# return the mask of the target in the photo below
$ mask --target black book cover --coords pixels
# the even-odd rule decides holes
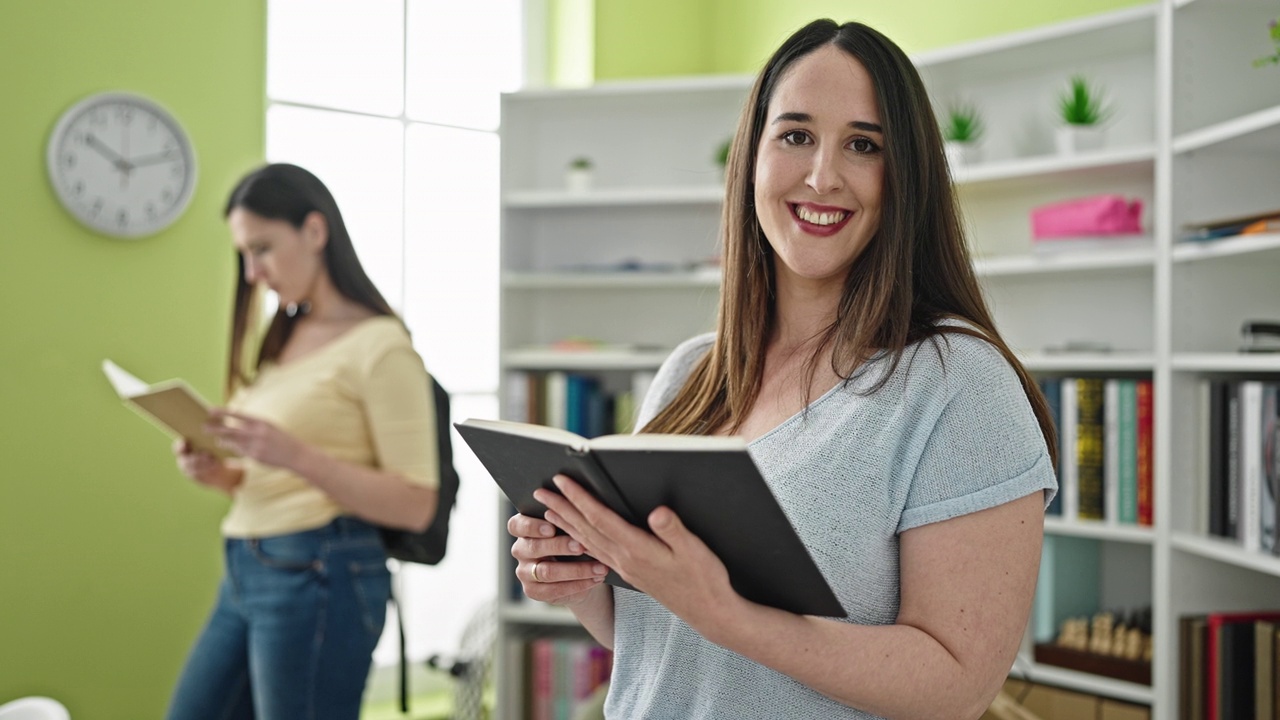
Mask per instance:
[[[1210,393],[1209,424],[1210,439],[1209,446],[1209,531],[1211,535],[1219,537],[1229,537],[1226,531],[1227,515],[1226,477],[1227,473],[1226,453],[1228,440],[1227,436],[1228,426],[1227,421],[1228,383],[1223,381],[1212,381]]]
[[[532,498],[539,486],[556,492],[551,477],[559,472],[573,477],[605,504],[633,524],[646,529],[647,514],[662,504],[672,508],[686,525],[724,562],[735,590],[748,600],[802,614],[844,618],[846,613],[777,502],[740,439],[718,437],[643,435],[617,435],[589,440],[563,430],[510,422],[469,420],[455,426],[511,502],[523,514],[542,517],[546,508]],[[612,572],[605,581],[621,587],[630,587]]]

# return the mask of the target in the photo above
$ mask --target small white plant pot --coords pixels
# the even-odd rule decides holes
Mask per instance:
[[[1055,140],[1058,154],[1067,155],[1098,150],[1104,146],[1104,130],[1101,126],[1065,125],[1057,128],[1055,134]]]
[[[565,179],[567,191],[580,193],[589,191],[593,184],[593,171],[590,169],[578,168],[570,168],[566,170]]]
[[[955,168],[973,165],[981,162],[982,154],[982,148],[979,143],[973,142],[944,141],[944,150],[949,167]]]

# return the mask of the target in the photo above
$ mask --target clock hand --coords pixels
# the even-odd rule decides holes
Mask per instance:
[[[88,134],[85,141],[87,145],[94,149],[101,155],[108,160],[118,169],[126,173],[133,168],[132,164],[101,141],[94,135]]]
[[[128,161],[134,168],[166,162],[179,159],[177,151],[173,149],[142,156],[138,158],[133,158]]]

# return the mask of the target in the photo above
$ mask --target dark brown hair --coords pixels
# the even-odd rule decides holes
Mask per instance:
[[[319,212],[326,219],[328,236],[323,253],[323,262],[335,289],[342,295],[379,315],[396,315],[393,310],[367,275],[359,260],[333,195],[315,175],[300,167],[288,164],[268,164],[246,175],[231,192],[224,210],[224,218],[237,208],[242,208],[266,219],[283,220],[299,230],[311,212]],[[250,377],[242,365],[246,338],[255,331],[252,314],[253,287],[245,277],[243,257],[237,252],[238,264],[226,391],[229,397],[236,387],[250,382]],[[289,316],[282,307],[277,311],[263,338],[254,367],[276,359],[291,335],[296,319]]]
[[[780,80],[797,60],[832,43],[861,63],[872,78],[885,139],[881,221],[877,232],[850,270],[834,320],[819,337],[808,366],[807,379],[812,380],[824,350],[830,347],[832,369],[847,380],[863,360],[883,349],[892,364],[871,391],[879,390],[897,368],[907,347],[923,340],[944,341],[947,333],[969,334],[995,346],[1016,372],[1038,420],[1055,466],[1057,453],[1055,429],[1042,392],[997,332],[972,266],[943,151],[941,135],[924,85],[912,62],[895,43],[868,26],[852,22],[841,25],[826,19],[812,22],[793,34],[771,57],[756,80],[743,109],[727,165],[726,194],[721,225],[725,267],[714,347],[697,365],[677,396],[643,430],[694,435],[718,428],[739,429],[761,386],[766,346],[776,321],[773,292],[774,258],[754,208],[754,175],[758,146],[767,124],[768,105]],[[951,318],[965,324],[938,324]]]

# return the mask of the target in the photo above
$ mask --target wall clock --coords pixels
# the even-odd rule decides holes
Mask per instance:
[[[111,92],[92,95],[75,104],[59,118],[47,146],[47,167],[55,195],[68,212],[87,227],[112,237],[133,238],[154,234],[177,220],[191,200],[196,178],[196,161],[189,137],[173,116],[152,101],[133,93]]]

